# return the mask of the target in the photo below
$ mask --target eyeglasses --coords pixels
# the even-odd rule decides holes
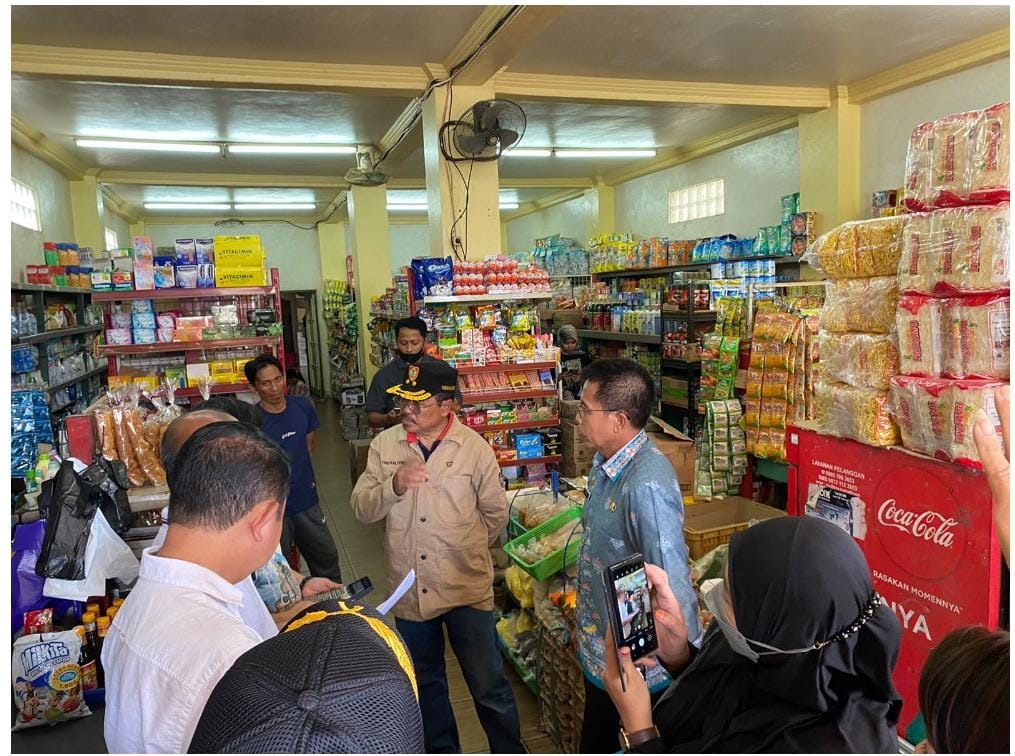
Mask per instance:
[[[404,413],[415,414],[422,410],[440,403],[434,398],[420,402],[396,398],[394,400],[394,406]]]
[[[610,409],[608,408],[596,409],[590,408],[581,401],[580,401],[578,406],[577,413],[579,417],[587,413],[594,412],[614,412],[619,410]]]

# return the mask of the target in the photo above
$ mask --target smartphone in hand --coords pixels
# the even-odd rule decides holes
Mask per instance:
[[[636,554],[604,570],[603,580],[606,593],[606,602],[616,647],[628,646],[633,661],[657,651],[658,645],[651,602],[651,594],[647,578],[644,559],[641,554]]]

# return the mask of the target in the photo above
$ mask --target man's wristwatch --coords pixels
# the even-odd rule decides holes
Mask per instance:
[[[308,581],[312,580],[312,576],[305,576],[302,580],[299,587],[301,595]]]
[[[653,726],[646,729],[638,730],[632,733],[628,733],[622,728],[620,729],[619,738],[624,751],[628,751],[632,748],[657,738],[660,737],[657,727]]]

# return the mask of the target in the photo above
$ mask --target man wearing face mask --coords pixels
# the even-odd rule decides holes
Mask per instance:
[[[366,399],[365,406],[368,422],[371,428],[383,429],[401,424],[401,412],[395,405],[394,397],[388,390],[402,383],[408,366],[423,361],[435,361],[424,352],[428,327],[421,318],[413,316],[402,319],[395,323],[397,356],[377,372],[371,383]],[[455,400],[460,407],[462,401],[461,392],[455,387]]]

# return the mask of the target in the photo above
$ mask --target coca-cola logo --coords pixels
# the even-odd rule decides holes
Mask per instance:
[[[911,466],[907,464],[884,475],[872,493],[870,519],[876,519],[875,537],[887,558],[909,577],[937,581],[955,573],[967,557],[970,520],[960,501],[971,498],[968,490],[956,488],[950,478],[935,474],[934,465]],[[967,485],[972,481],[964,481],[958,485]]]
[[[929,510],[917,513],[898,506],[895,499],[887,499],[881,505],[878,511],[878,522],[882,525],[895,528],[909,534],[918,539],[931,542],[943,548],[951,548],[955,542],[953,528],[959,523],[954,518],[947,518],[935,511]]]

